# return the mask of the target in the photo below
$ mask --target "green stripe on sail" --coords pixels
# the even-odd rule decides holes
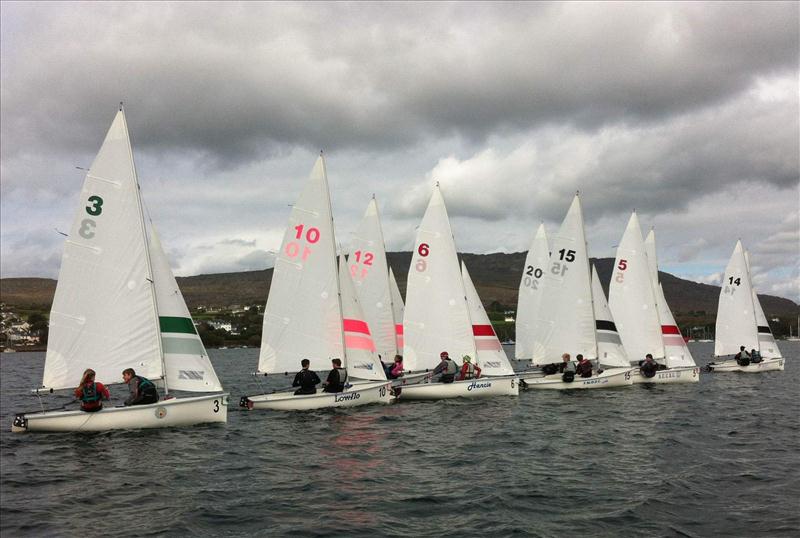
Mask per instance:
[[[171,317],[160,316],[159,319],[161,332],[174,333],[197,334],[191,318]]]
[[[199,338],[184,338],[162,336],[162,341],[163,349],[165,354],[205,355],[204,348]]]

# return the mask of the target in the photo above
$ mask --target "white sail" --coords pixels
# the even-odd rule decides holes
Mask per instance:
[[[752,293],[757,325],[757,329],[760,352],[763,358],[782,358],[781,352],[777,345],[764,312],[757,295],[755,288],[753,288]],[[752,283],[752,273],[750,263],[749,251],[745,251],[745,258],[747,265],[748,273]]]
[[[223,390],[203,344],[196,330],[190,314],[162,247],[155,227],[151,225],[149,248],[156,294],[167,384],[170,390],[180,390],[196,392],[215,392]]]
[[[514,371],[505,353],[479,297],[465,264],[462,261],[462,276],[471,319],[477,357],[477,365],[482,369],[481,376],[492,376],[513,375]]]
[[[582,354],[589,360],[597,357],[597,346],[588,257],[580,199],[576,195],[552,244],[552,253],[541,281],[541,303],[534,326],[532,364],[539,365],[560,362],[562,353]]]
[[[404,347],[403,321],[404,317],[404,303],[397,284],[395,277],[391,268],[389,270],[389,278],[392,306],[395,323],[395,333],[397,353],[402,355]]]
[[[515,356],[517,360],[531,359],[533,355],[533,329],[541,297],[541,279],[548,266],[550,252],[544,224],[540,224],[527,254],[519,288],[515,325],[516,329]]]
[[[663,292],[663,286],[659,283],[657,257],[654,231],[652,228],[644,242],[651,275],[651,281],[656,297],[657,310],[660,323],[665,356],[665,366],[670,367],[686,367],[695,366],[695,362],[670,309]]]
[[[343,255],[339,259],[339,270],[340,290],[342,305],[344,343],[345,347],[344,364],[351,378],[374,380],[385,380],[386,376],[381,363],[377,356],[375,344],[371,334],[370,327],[366,321],[354,287],[350,271]]]
[[[106,383],[122,382],[121,370],[131,367],[147,378],[161,378],[163,374],[155,298],[148,258],[146,238],[137,178],[124,112],[119,110],[84,181],[80,196],[79,208],[66,241],[50,318],[49,338],[42,384],[46,388],[59,389],[76,387],[85,368],[95,369],[97,380]]]
[[[446,350],[455,360],[465,355],[476,356],[475,346],[456,249],[443,197],[437,184],[434,190],[418,230],[408,275],[404,319],[404,363],[406,370],[416,371],[434,368],[440,362],[439,353]]]
[[[390,362],[397,352],[394,311],[393,313],[387,260],[377,204],[373,196],[355,234],[348,259],[348,263],[360,304],[374,340],[377,352],[385,360]]]
[[[280,251],[277,255],[270,289],[265,309],[258,369],[259,373],[290,372],[300,370],[300,360],[307,358],[311,361],[310,369],[330,369],[330,358],[343,358],[342,321],[338,289],[335,242],[327,178],[324,160],[320,155],[301,195],[293,207]]]
[[[741,241],[737,241],[736,245],[726,269],[722,280],[715,329],[715,355],[720,356],[738,353],[740,346],[744,346],[747,350],[759,348],[756,317],[753,299],[753,291]]]
[[[599,364],[608,367],[628,367],[630,363],[628,356],[623,346],[617,330],[600,281],[594,266],[592,266],[592,294],[596,324],[598,355]]]
[[[633,212],[618,247],[610,284],[608,303],[624,346],[631,361],[635,362],[643,359],[649,352],[655,359],[663,361],[664,355],[661,326],[658,314],[652,279],[652,271],[647,256],[637,215]]]

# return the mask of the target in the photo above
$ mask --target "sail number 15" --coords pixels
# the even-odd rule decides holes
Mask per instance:
[[[100,196],[92,195],[86,201],[90,204],[85,207],[86,214],[95,217],[100,216],[102,213],[103,200]],[[97,225],[96,221],[91,218],[86,218],[81,221],[81,225],[78,231],[79,235],[85,239],[92,239],[95,235],[95,229]]]

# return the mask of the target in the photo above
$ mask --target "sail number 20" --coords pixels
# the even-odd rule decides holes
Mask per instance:
[[[86,200],[90,204],[85,207],[86,213],[91,216],[96,217],[102,214],[103,199],[99,196],[93,195]],[[79,235],[85,239],[92,239],[95,235],[96,221],[91,218],[86,218],[81,221],[81,225],[78,231]]]
[[[287,243],[284,249],[285,254],[290,258],[295,258],[301,254],[301,261],[306,261],[312,252],[312,249],[306,244],[302,244],[302,254],[300,242],[304,242],[310,244],[314,244],[318,242],[320,238],[320,233],[319,229],[315,227],[311,227],[306,230],[304,224],[300,224],[294,227],[295,232],[295,239],[300,241],[291,241]]]

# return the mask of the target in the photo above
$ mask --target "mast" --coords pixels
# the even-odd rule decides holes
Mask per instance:
[[[338,300],[339,324],[339,330],[342,349],[342,357],[343,367],[347,369],[347,355],[344,330],[344,318],[343,314],[341,286],[339,271],[339,264],[335,263],[336,267],[336,287]],[[331,230],[331,241],[335,258],[337,250],[335,238],[334,223],[330,193],[327,175],[327,171],[323,151],[320,151],[320,158],[322,162],[323,175],[325,186],[325,192],[329,210]]]
[[[583,217],[582,204],[580,213],[581,219],[581,231],[584,238],[584,243],[586,263],[586,270],[590,277],[589,293],[590,297],[590,302],[592,306],[593,319],[594,323],[594,337],[595,357],[599,368],[600,363],[599,348],[597,336],[597,321],[595,313],[595,309],[592,285],[591,284],[592,279],[591,276],[591,269],[589,265],[588,242],[586,241],[585,226]],[[576,197],[579,197],[579,189],[576,193]]]
[[[373,192],[372,199],[375,205],[376,217],[378,225],[378,232],[380,240],[380,244],[383,248],[384,257],[387,264],[387,271],[385,276],[387,283],[389,302],[389,308],[392,320],[392,331],[394,344],[395,356],[400,351],[397,347],[397,339],[395,334],[397,321],[394,316],[394,303],[390,287],[388,268],[389,264],[387,255],[379,210],[375,195]],[[393,356],[390,360],[394,360]]]
[[[125,130],[127,135],[127,147],[130,157],[133,169],[133,173],[136,184],[136,201],[138,209],[141,231],[145,246],[144,250],[145,260],[148,275],[147,279],[150,283],[150,289],[152,300],[155,329],[157,337],[158,349],[161,365],[164,385],[165,397],[168,393],[168,389],[167,372],[162,341],[155,285],[149,248],[146,247],[149,245],[146,229],[143,206],[141,198],[141,189],[138,176],[136,169],[129,132],[122,102],[120,102],[119,110],[122,114],[122,118],[125,125]]]
[[[753,283],[750,266],[749,251],[745,248],[744,250],[745,268],[750,286],[750,300],[753,322],[756,328],[756,343],[759,353],[761,353],[761,340],[758,336],[758,318],[756,314],[756,307],[755,302],[758,298],[754,298],[755,290]]]

